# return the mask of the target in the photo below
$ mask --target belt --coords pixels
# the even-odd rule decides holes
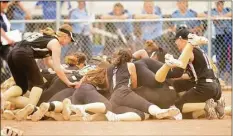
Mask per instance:
[[[212,83],[217,79],[201,79],[197,80],[197,82],[203,82]]]

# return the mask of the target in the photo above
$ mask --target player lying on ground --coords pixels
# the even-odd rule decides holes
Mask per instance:
[[[124,107],[122,108],[124,111],[128,109],[127,108],[127,107]],[[118,58],[116,59],[121,59],[123,57],[121,56]],[[115,109],[119,110],[121,109],[121,108],[119,107]],[[139,112],[143,113],[141,115],[145,116],[144,115],[144,113],[140,111]],[[31,107],[31,112],[33,110]],[[151,107],[152,109],[153,111],[153,107]],[[160,108],[156,109],[157,110]],[[26,107],[25,109],[27,109]],[[153,112],[152,110],[151,112]],[[155,112],[157,112],[156,110]],[[42,117],[41,115],[40,117]],[[163,118],[162,116],[161,118]],[[153,105],[152,104],[152,106],[153,106]],[[135,110],[136,110],[136,109],[135,108]],[[39,110],[38,109],[38,111],[39,111]],[[24,113],[25,113],[25,112],[24,111]],[[26,113],[27,113],[27,112],[26,111]],[[36,115],[36,114],[35,113],[35,115]],[[21,117],[22,117],[22,116],[21,115]],[[32,115],[32,117],[33,117],[33,116]],[[124,112],[124,113],[125,113],[125,112]]]

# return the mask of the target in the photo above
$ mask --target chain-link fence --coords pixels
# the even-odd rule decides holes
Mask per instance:
[[[24,33],[38,31],[48,26],[56,30],[58,29],[61,24],[68,23],[72,25],[75,36],[77,42],[73,44],[63,47],[61,58],[62,62],[67,54],[78,51],[83,51],[90,59],[92,56],[103,55],[110,55],[118,48],[129,48],[134,51],[144,48],[143,44],[147,40],[153,40],[157,44],[178,58],[179,52],[175,45],[174,38],[174,33],[177,27],[184,26],[188,28],[192,32],[202,36],[208,37],[210,44],[202,47],[201,47],[216,64],[219,70],[218,75],[221,78],[229,85],[231,85],[231,65],[232,36],[232,32],[231,1],[191,1],[187,2],[186,0],[174,1],[160,1],[156,2],[133,1],[118,3],[117,1],[105,2],[89,1],[85,2],[81,1],[38,1],[20,2],[26,7],[34,7],[24,12],[17,3],[11,4],[8,9],[7,14],[11,21],[12,29],[17,29]],[[43,65],[39,60],[38,62],[42,67]],[[5,76],[1,75],[1,79]]]

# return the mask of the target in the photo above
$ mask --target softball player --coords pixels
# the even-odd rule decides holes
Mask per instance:
[[[10,69],[15,81],[17,86],[14,86],[3,93],[3,99],[6,100],[11,99],[24,94],[32,87],[30,95],[29,100],[24,100],[25,105],[29,103],[35,105],[38,103],[41,94],[43,90],[43,85],[44,83],[43,78],[38,67],[36,63],[35,58],[44,58],[45,62],[49,67],[53,68],[58,76],[67,86],[71,87],[77,85],[69,81],[64,72],[69,72],[61,67],[60,62],[60,54],[62,45],[66,45],[74,40],[72,36],[72,27],[64,23],[56,34],[51,28],[47,28],[40,33],[34,33],[26,38],[26,39],[17,44],[9,53],[7,61]],[[29,86],[30,83],[30,88]]]
[[[175,104],[182,112],[183,113],[187,113],[192,111],[196,111],[206,109],[207,111],[207,118],[212,119],[217,112],[218,118],[223,118],[224,116],[224,112],[225,102],[223,98],[221,98],[221,93],[222,95],[220,84],[214,73],[207,56],[199,47],[194,47],[191,53],[191,57],[190,57],[188,65],[186,69],[186,73],[190,76],[190,80],[179,80],[174,82],[174,86],[177,91],[186,91],[186,93],[178,99],[175,103]],[[182,51],[186,48],[189,37],[190,32],[185,28],[182,28],[176,32],[176,44],[179,50]],[[205,102],[207,103],[202,103]]]

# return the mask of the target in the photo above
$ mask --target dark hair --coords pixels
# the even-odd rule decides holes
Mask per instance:
[[[158,61],[165,63],[165,56],[167,52],[167,50],[166,52],[163,48],[159,47],[159,48],[156,52],[157,57]]]
[[[119,50],[115,52],[113,58],[112,57],[113,63],[112,61],[113,65],[118,66],[125,63],[130,62],[132,58],[132,54],[131,54],[130,50],[126,49],[119,49]]]

